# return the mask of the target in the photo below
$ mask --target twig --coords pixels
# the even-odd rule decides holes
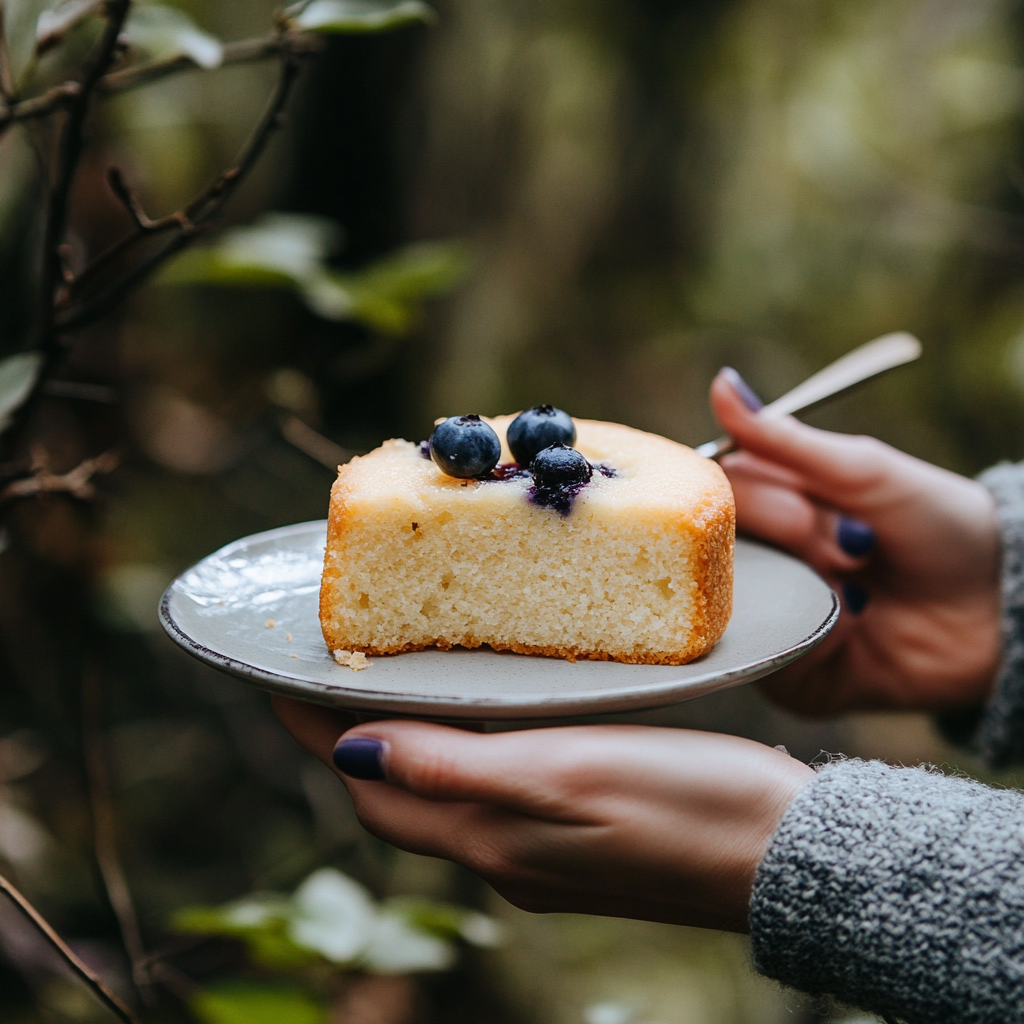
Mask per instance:
[[[89,988],[97,998],[125,1024],[140,1024],[134,1014],[78,956],[68,947],[54,930],[32,905],[4,876],[0,875],[0,889],[26,918],[32,923],[72,970]]]
[[[68,118],[60,139],[56,175],[49,192],[43,241],[43,269],[41,295],[42,308],[40,346],[52,364],[56,359],[57,337],[54,327],[54,306],[57,283],[63,279],[59,249],[66,232],[71,189],[84,146],[84,132],[92,93],[100,78],[107,72],[117,50],[118,40],[130,8],[131,0],[110,0],[105,10],[107,23],[92,63],[83,76],[78,94],[70,101]]]
[[[134,222],[138,233],[152,233],[176,225],[187,231],[194,229],[183,213],[177,212],[158,220],[153,220],[146,215],[138,195],[128,185],[120,168],[113,166],[108,171],[108,181],[112,190],[122,203]]]
[[[324,48],[325,43],[320,35],[313,33],[291,33],[274,32],[267,35],[228,43],[223,46],[221,63],[217,67],[257,61],[284,53],[297,56],[318,52]],[[139,64],[107,73],[99,82],[97,91],[102,94],[115,94],[150,83],[180,72],[203,70],[189,56],[178,55]]]
[[[314,460],[333,472],[342,464],[350,460],[354,453],[345,449],[313,429],[295,415],[283,416],[280,422],[281,434],[285,440]]]
[[[164,961],[159,961],[152,966],[152,973],[154,980],[161,984],[183,1003],[188,1004],[201,989],[200,985],[179,969]]]
[[[64,106],[81,95],[82,85],[76,81],[68,81],[52,87],[40,95],[12,104],[0,107],[0,129],[7,127],[11,123],[43,117]]]
[[[10,54],[7,37],[6,26],[6,7],[5,0],[0,0],[0,95],[8,101],[14,92],[14,85],[11,71]]]
[[[311,33],[273,34],[225,44],[222,63],[217,67],[258,61],[285,53],[302,56],[318,52],[325,44],[319,35]],[[179,55],[107,73],[96,82],[94,92],[103,95],[112,95],[156,81],[179,72],[203,70],[189,56]],[[54,86],[37,96],[0,106],[0,131],[13,123],[44,117],[66,106],[82,93],[82,84],[76,81],[67,81]],[[2,28],[0,20],[0,98],[9,99],[12,94],[3,84],[5,67]],[[4,5],[0,0],[0,15]]]
[[[135,230],[95,258],[78,276],[57,318],[56,329],[59,334],[73,331],[93,321],[117,304],[124,296],[171,256],[186,246],[203,226],[213,220],[256,163],[273,133],[282,124],[283,110],[300,69],[299,60],[288,53],[281,59],[281,71],[277,84],[261,118],[231,168],[227,169],[185,208],[156,223],[163,226],[146,230],[137,225]],[[158,230],[175,232],[166,244],[157,252],[141,260],[119,279],[91,299],[79,300],[77,305],[71,304],[92,280],[141,240]]]
[[[67,493],[81,500],[89,500],[95,497],[95,488],[92,479],[96,474],[112,472],[119,463],[119,456],[113,452],[107,452],[95,458],[85,460],[69,472],[62,474],[54,474],[49,471],[47,460],[37,452],[33,457],[32,476],[9,483],[0,493],[0,504],[16,499],[28,497],[44,493]]]
[[[38,327],[33,347],[43,353],[44,361],[31,393],[14,415],[14,422],[3,439],[9,451],[15,447],[39,400],[43,385],[52,375],[63,353],[56,325],[56,301],[68,287],[64,280],[64,270],[61,246],[67,231],[70,195],[85,143],[85,130],[92,94],[98,81],[109,68],[117,50],[119,37],[131,5],[131,0],[108,0],[105,12],[107,23],[91,63],[87,66],[74,96],[67,100],[68,114],[59,137],[57,147],[56,172],[47,192],[43,221]]]
[[[118,921],[124,946],[132,966],[133,982],[147,1005],[154,1004],[151,981],[139,924],[128,883],[117,849],[115,819],[100,724],[102,699],[100,676],[95,666],[89,663],[84,670],[82,684],[82,708],[83,742],[94,831],[94,851],[109,901]]]

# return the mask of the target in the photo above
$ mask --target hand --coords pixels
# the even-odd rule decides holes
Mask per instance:
[[[639,726],[579,726],[482,735],[433,724],[408,721],[377,721],[350,729],[338,744],[335,760],[346,772],[387,779],[373,782],[343,774],[361,822],[370,832],[403,849],[458,862],[485,879],[510,902],[529,911],[602,914],[744,931],[755,873],[781,817],[800,788],[813,778],[814,771],[781,751],[731,736]],[[274,709],[301,745],[329,764],[344,718],[323,709],[278,697]]]
[[[954,710],[978,705],[988,696],[1000,659],[999,532],[993,498],[981,484],[913,458],[873,438],[843,435],[810,428],[790,417],[775,419],[756,417],[750,407],[757,399],[732,370],[718,374],[711,388],[712,406],[722,424],[743,450],[721,460],[736,493],[738,528],[790,551],[811,564],[844,595],[844,612],[830,637],[814,651],[769,679],[764,688],[780,703],[806,714],[828,714],[854,709]]]

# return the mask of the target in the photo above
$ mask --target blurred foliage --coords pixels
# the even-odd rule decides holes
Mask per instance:
[[[329,33],[373,32],[399,27],[414,22],[435,22],[436,16],[432,8],[419,0],[393,0],[382,2],[375,0],[313,0],[313,3],[296,5],[295,25],[300,29]]]
[[[129,48],[137,49],[143,56],[156,60],[184,56],[190,58],[199,68],[210,69],[220,66],[223,58],[223,47],[219,40],[198,28],[193,20],[176,8],[158,4],[140,4],[132,9],[122,38]]]
[[[102,679],[101,738],[110,763],[117,840],[147,947],[196,986],[148,1011],[154,1021],[317,1020],[343,1011],[306,983],[288,989],[245,951],[277,944],[305,972],[325,960],[289,939],[290,912],[234,934],[223,916],[263,891],[291,891],[326,864],[365,885],[374,911],[448,943],[465,927],[462,905],[498,916],[511,937],[501,950],[466,949],[455,968],[417,979],[408,1020],[548,1024],[807,1024],[851,1015],[780,991],[751,975],[742,939],[659,925],[516,913],[450,866],[393,851],[361,830],[337,778],[290,743],[259,693],[188,660],[158,633],[155,604],[174,573],[241,534],[324,515],[332,474],[280,434],[285,411],[347,451],[369,450],[387,436],[425,437],[438,414],[504,412],[543,401],[698,443],[715,435],[705,391],[717,367],[732,363],[768,400],[854,345],[891,329],[914,330],[926,345],[923,359],[813,415],[824,426],[870,433],[961,472],[1024,454],[1024,173],[1021,162],[1024,79],[1019,8],[1007,0],[544,0],[442,0],[436,20],[416,1],[318,0],[288,9],[288,18],[324,33],[325,50],[309,62],[283,132],[228,208],[224,231],[187,254],[159,280],[70,343],[56,383],[34,414],[34,433],[60,472],[109,447],[125,456],[92,506],[49,495],[14,508],[0,545],[0,865],[124,993],[132,988],[116,920],[96,876],[89,799],[82,768],[81,673],[89,661]],[[75,197],[71,263],[110,244],[129,224],[105,181],[109,164],[122,166],[154,218],[177,208],[231,161],[274,84],[271,65],[243,64],[178,76],[105,100],[91,126],[91,145]],[[642,718],[649,723],[737,731],[811,759],[822,748],[904,761],[956,762],[920,718],[863,716],[828,725],[796,722],[746,687]],[[22,354],[36,300],[38,128],[18,128],[0,137],[0,419],[19,403],[36,366]],[[129,60],[168,59],[177,53],[212,66],[223,43],[265,34],[275,11],[271,0],[188,0],[174,9],[140,5],[127,33]],[[67,981],[0,915],[0,1022],[89,1020]],[[40,62],[29,58],[40,14],[68,12],[39,0],[9,0],[5,13],[16,73],[33,90],[57,79],[93,31],[85,21]],[[426,240],[465,239],[451,249]]]
[[[323,868],[310,875],[290,898],[274,894],[254,894],[218,908],[186,908],[175,913],[171,926],[179,932],[235,937],[243,940],[256,964],[285,972],[319,962],[385,974],[399,974],[450,969],[456,958],[456,950],[450,941],[458,937],[478,946],[497,946],[502,935],[498,924],[483,914],[441,902],[424,899],[395,899],[377,906],[364,886],[334,869]]]
[[[166,268],[161,279],[168,284],[215,284],[257,288],[288,288],[294,290],[312,312],[329,320],[359,322],[384,334],[404,335],[417,323],[419,300],[449,291],[464,275],[468,264],[465,248],[455,243],[420,243],[408,247],[353,274],[333,271],[326,262],[338,244],[340,229],[323,218],[290,214],[265,214],[253,227],[228,230],[216,246],[186,251]]]
[[[479,946],[496,946],[502,938],[499,924],[481,913],[428,899],[393,899],[377,904],[366,888],[340,872],[325,867],[308,876],[290,897],[269,893],[255,893],[220,907],[188,907],[173,914],[172,929],[187,934],[241,939],[254,966],[281,977],[275,987],[220,983],[193,996],[189,1003],[200,1020],[213,1023],[250,1019],[322,1020],[348,971],[393,975],[450,970],[458,955],[452,940],[457,938]]]
[[[0,433],[4,430],[10,422],[13,414],[24,402],[35,383],[42,365],[42,357],[35,353],[24,353],[8,357],[0,362]]]
[[[197,1018],[205,1024],[328,1024],[328,1008],[303,989],[264,985],[243,985],[235,983],[222,985],[197,994],[191,1001],[191,1007]]]

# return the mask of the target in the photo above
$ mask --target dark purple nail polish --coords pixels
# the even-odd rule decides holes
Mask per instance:
[[[757,412],[763,408],[764,403],[750,386],[734,368],[726,366],[722,368],[722,373],[750,411]]]
[[[855,582],[850,581],[843,584],[842,589],[843,601],[848,611],[854,615],[858,615],[863,611],[869,600],[869,596],[866,590],[862,586]]]
[[[378,781],[386,779],[383,764],[384,744],[379,740],[366,737],[354,737],[348,739],[342,738],[337,744],[333,753],[334,764],[342,773],[356,779]]]
[[[836,534],[839,547],[849,556],[859,558],[869,553],[875,544],[875,532],[868,524],[846,516],[841,516],[838,521]]]

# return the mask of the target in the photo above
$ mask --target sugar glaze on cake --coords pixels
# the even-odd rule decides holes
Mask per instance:
[[[329,648],[380,655],[438,647],[490,645],[494,649],[560,657],[680,665],[708,651],[724,632],[731,614],[735,512],[731,488],[717,464],[670,440],[616,424],[576,419],[576,448],[592,464],[605,467],[574,495],[568,514],[532,502],[530,475],[508,474],[501,480],[462,480],[446,475],[413,444],[395,439],[342,467],[332,490],[320,608],[321,625]],[[511,462],[504,435],[512,416],[488,420],[502,441],[502,463]]]

